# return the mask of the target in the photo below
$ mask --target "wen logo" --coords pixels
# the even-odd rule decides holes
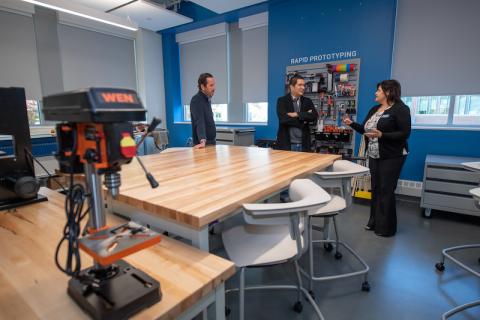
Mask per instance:
[[[105,103],[125,103],[134,104],[138,103],[137,99],[135,95],[130,93],[122,93],[106,92],[102,92],[101,95],[102,98]]]

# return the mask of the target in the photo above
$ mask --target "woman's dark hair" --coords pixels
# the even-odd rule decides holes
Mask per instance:
[[[201,85],[202,85],[206,86],[208,81],[207,79],[209,78],[213,78],[213,75],[209,73],[203,73],[199,76],[198,81],[198,87],[200,91],[201,89]]]
[[[381,87],[386,96],[388,104],[389,103],[396,103],[400,101],[401,99],[401,87],[400,83],[396,80],[392,79],[388,80],[384,80],[381,82],[377,84],[377,88]]]
[[[298,80],[304,80],[304,78],[299,74],[294,74],[292,78],[289,81],[289,85],[291,86],[295,86]]]

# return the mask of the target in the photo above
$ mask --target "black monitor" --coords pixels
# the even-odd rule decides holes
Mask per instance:
[[[0,152],[0,210],[12,208],[17,206],[45,200],[46,198],[38,195],[39,183],[35,177],[35,175],[31,150],[32,150],[26,104],[25,91],[23,88],[0,88],[0,135],[5,140],[9,142],[9,147]]]

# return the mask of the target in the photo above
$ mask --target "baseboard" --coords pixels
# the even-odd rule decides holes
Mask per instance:
[[[417,197],[421,197],[423,183],[419,181],[403,180],[399,180],[397,184],[397,189],[396,187],[395,193],[402,195]]]

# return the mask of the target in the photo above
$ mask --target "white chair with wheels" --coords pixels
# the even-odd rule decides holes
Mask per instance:
[[[331,201],[316,211],[309,214],[308,219],[310,220],[307,224],[310,228],[309,233],[309,257],[308,273],[302,269],[302,273],[310,279],[310,293],[313,294],[312,289],[313,281],[327,281],[357,276],[364,275],[364,279],[362,286],[362,291],[369,291],[370,287],[368,280],[369,265],[348,245],[340,240],[336,216],[352,204],[351,187],[351,178],[363,175],[370,173],[368,168],[346,160],[339,160],[334,162],[332,166],[323,172],[316,172],[312,179],[314,181],[322,187],[335,188],[340,189],[341,196],[332,195]],[[314,243],[323,243],[326,250],[330,251],[334,250],[332,244],[335,243],[335,258],[339,261],[343,256],[339,250],[340,246],[346,248],[363,266],[362,270],[328,276],[316,276],[314,273]],[[323,239],[313,240],[313,230],[323,231],[324,235]],[[335,240],[329,239],[330,218],[333,222],[335,235]],[[315,219],[324,219],[324,224],[323,228],[314,224]]]
[[[449,254],[451,252],[468,249],[480,248],[480,244],[469,244],[446,248],[442,250],[442,258],[441,262],[437,263],[435,266],[438,271],[443,272],[445,269],[445,259],[447,258],[460,267],[469,272],[475,276],[480,278],[480,272],[477,271],[471,268],[456,258]],[[445,320],[458,313],[467,309],[475,307],[480,305],[480,300],[479,300],[461,305],[452,309],[448,311],[442,315],[442,320]],[[480,187],[478,187],[473,189],[469,190],[473,197],[475,201],[475,206],[480,209]],[[461,164],[468,170],[480,172],[480,162],[469,162]]]
[[[227,293],[234,291],[239,291],[239,309],[240,319],[244,320],[244,296],[246,290],[267,289],[290,289],[297,290],[297,300],[293,307],[296,312],[302,312],[302,293],[312,305],[318,317],[324,319],[322,314],[307,290],[303,288],[299,271],[298,260],[308,248],[307,235],[309,228],[305,228],[306,218],[309,211],[315,211],[330,200],[330,195],[309,179],[299,179],[293,181],[289,188],[289,195],[292,202],[284,203],[271,203],[243,204],[244,218],[247,224],[234,227],[221,233],[224,246],[229,257],[240,270],[240,282],[239,289],[227,290]],[[245,269],[251,267],[268,267],[285,263],[293,263],[297,279],[297,285],[283,285],[253,286],[245,287]]]

